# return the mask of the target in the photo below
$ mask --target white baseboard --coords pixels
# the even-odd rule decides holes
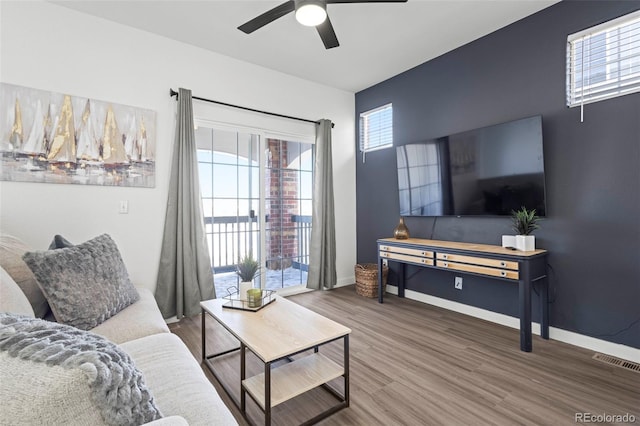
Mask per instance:
[[[277,290],[278,295],[285,297],[296,294],[312,291],[311,289],[307,289],[305,285],[290,287],[285,287],[287,288]],[[335,288],[351,285],[355,282],[355,276],[344,278],[338,278]]]
[[[629,346],[614,343],[553,327],[549,327],[549,338],[587,349],[635,362],[640,362],[640,349],[633,348]],[[405,297],[414,300],[429,304],[488,321],[509,327],[519,329],[519,318],[506,315],[479,308],[410,290],[405,290]],[[532,325],[532,333],[540,336],[540,324],[534,322]],[[397,295],[397,286],[387,285],[387,292],[392,294]]]
[[[338,277],[337,282],[335,287],[342,287],[350,285],[353,285],[355,282],[355,275],[351,275],[353,276],[339,278]]]
[[[276,290],[276,292],[279,296],[286,297],[293,295],[298,294],[309,292],[314,290],[308,288],[307,289],[305,285],[297,285],[299,286],[287,287],[286,287]]]
[[[165,319],[165,322],[168,324],[176,323],[180,321],[177,318],[177,316],[175,316]]]

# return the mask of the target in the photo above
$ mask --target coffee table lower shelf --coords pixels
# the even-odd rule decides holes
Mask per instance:
[[[286,401],[344,375],[344,368],[320,353],[314,354],[295,360],[288,364],[276,368],[271,371],[271,407],[274,407]],[[265,409],[265,374],[263,373],[242,381],[242,385],[263,410]]]

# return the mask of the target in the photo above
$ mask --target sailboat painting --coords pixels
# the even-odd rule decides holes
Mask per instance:
[[[0,181],[13,181],[135,187],[155,187],[156,112],[152,110],[3,83],[0,84]]]

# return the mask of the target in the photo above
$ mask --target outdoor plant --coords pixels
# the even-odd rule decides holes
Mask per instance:
[[[250,253],[239,260],[236,271],[240,278],[242,282],[251,282],[256,275],[260,267],[258,261],[253,258],[252,253]]]
[[[517,211],[512,211],[512,229],[519,235],[529,235],[536,229],[540,228],[539,221],[541,220],[539,216],[536,215],[536,209],[528,210],[524,207],[521,207],[521,209]]]

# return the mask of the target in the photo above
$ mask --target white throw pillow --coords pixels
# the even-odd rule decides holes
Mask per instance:
[[[50,308],[47,301],[40,288],[35,277],[30,269],[22,259],[23,254],[33,249],[16,237],[9,235],[0,233],[0,265],[13,279],[18,285],[29,301],[37,318],[45,318],[50,312]]]
[[[29,301],[26,296],[18,285],[8,273],[0,266],[0,312],[4,312],[28,316],[32,318],[35,317],[34,311]]]

